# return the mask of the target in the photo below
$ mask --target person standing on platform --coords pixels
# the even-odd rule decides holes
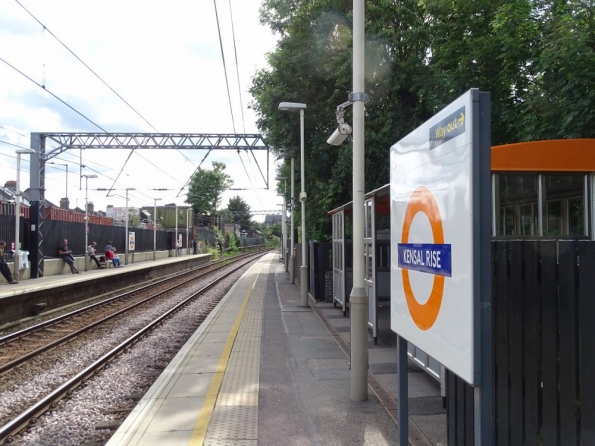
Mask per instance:
[[[198,252],[198,244],[196,238],[194,238],[192,243],[193,249],[193,254],[195,254],[195,256]]]
[[[68,246],[68,239],[63,239],[63,245],[60,246],[58,251],[59,255],[64,261],[64,262],[68,264],[71,270],[72,274],[81,274],[76,268],[74,264],[74,258],[71,251]]]
[[[179,239],[176,245],[177,249],[177,256],[181,256],[182,254],[182,243]]]
[[[96,264],[98,269],[102,269],[103,268],[101,265],[100,261],[97,259],[95,250],[96,244],[97,246],[96,242],[92,242],[88,247],[87,249],[89,256]]]
[[[0,271],[9,284],[18,284],[19,282],[14,280],[13,276],[8,266],[4,257],[4,253],[6,245],[5,241],[0,241]]]

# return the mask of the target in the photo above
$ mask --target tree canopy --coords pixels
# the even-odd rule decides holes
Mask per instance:
[[[231,177],[224,172],[226,165],[221,162],[212,162],[213,169],[199,169],[192,177],[190,181],[189,190],[185,202],[192,206],[196,214],[209,215],[215,214],[221,203],[222,195],[233,183]]]
[[[248,203],[242,198],[238,195],[230,198],[227,206],[227,210],[229,214],[229,217],[233,223],[248,227],[248,228],[252,226],[252,223],[250,211],[251,209]]]
[[[365,113],[365,190],[369,191],[388,183],[390,176],[388,159],[391,146],[471,87],[492,93],[492,145],[542,139],[595,137],[595,89],[595,4],[586,0],[401,0],[401,1],[366,1],[366,34],[365,91],[370,97]],[[328,240],[331,223],[325,212],[352,200],[352,151],[348,141],[339,146],[330,146],[325,142],[336,127],[335,108],[346,100],[352,88],[352,0],[264,0],[261,10],[261,21],[280,35],[276,49],[268,56],[269,68],[256,72],[251,89],[258,126],[274,153],[289,152],[296,156],[296,197],[300,190],[300,130],[298,114],[278,112],[278,103],[285,101],[306,103],[305,120],[305,189],[307,193],[307,239]],[[290,178],[289,163],[283,163],[279,174]],[[348,108],[344,120],[349,123],[351,116]]]

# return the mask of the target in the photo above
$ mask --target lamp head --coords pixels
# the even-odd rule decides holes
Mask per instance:
[[[283,111],[294,111],[305,110],[307,107],[307,105],[303,103],[283,102],[281,102],[278,107],[278,110]]]
[[[31,149],[21,149],[14,151],[18,154],[31,154],[36,153],[35,150]]]

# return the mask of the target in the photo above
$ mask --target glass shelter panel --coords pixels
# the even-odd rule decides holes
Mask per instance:
[[[509,174],[509,175],[498,175],[499,186],[500,214],[500,226],[501,234],[507,236],[516,236],[521,235],[528,236],[537,235],[538,231],[537,218],[538,201],[539,197],[538,180],[538,175],[534,174]]]
[[[557,175],[545,175],[545,191],[547,199],[547,236],[584,236],[586,228],[585,196],[586,186],[586,174],[557,174]]]

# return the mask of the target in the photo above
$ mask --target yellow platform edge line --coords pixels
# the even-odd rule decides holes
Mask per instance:
[[[206,436],[207,430],[217,399],[235,340],[246,308],[255,284],[260,274],[261,267],[256,274],[254,279],[247,292],[237,317],[231,330],[225,346],[220,358],[217,368],[196,422],[192,435],[188,444],[190,446],[203,446]]]

